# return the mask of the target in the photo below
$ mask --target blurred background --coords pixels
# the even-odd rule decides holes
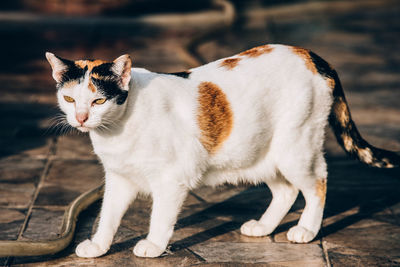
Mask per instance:
[[[1,0],[0,8],[0,239],[24,239],[57,236],[63,210],[74,198],[100,181],[103,175],[86,135],[67,134],[56,127],[51,127],[58,112],[55,94],[55,84],[51,76],[51,70],[44,56],[46,50],[68,59],[97,59],[112,60],[125,53],[131,54],[134,67],[144,67],[152,71],[169,72],[181,71],[267,43],[280,43],[305,47],[312,50],[333,65],[341,78],[353,117],[363,136],[374,145],[400,152],[400,3],[396,0],[200,0],[193,1],[177,0]],[[336,215],[350,211],[350,220],[329,229],[332,247],[352,247],[345,252],[332,249],[331,260],[339,264],[360,263],[380,265],[384,263],[400,264],[400,214],[398,183],[394,178],[400,176],[398,171],[373,171],[347,159],[329,131],[326,145],[329,167],[334,169],[329,187],[327,214]],[[392,225],[382,232],[371,229],[370,238],[356,240],[354,232],[343,234],[337,228],[344,229],[356,221],[371,217],[375,210],[387,214],[372,219]],[[11,264],[13,259],[0,259],[0,263]],[[368,180],[366,187],[356,187],[366,179]],[[365,212],[362,218],[352,216],[361,212]],[[380,256],[368,257],[377,252]],[[356,251],[364,245],[363,252]],[[80,176],[79,182],[72,178]],[[332,234],[339,231],[339,236]]]

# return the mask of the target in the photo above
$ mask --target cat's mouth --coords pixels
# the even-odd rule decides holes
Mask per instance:
[[[79,131],[83,132],[87,132],[91,129],[88,127],[83,126],[80,126],[76,127]]]

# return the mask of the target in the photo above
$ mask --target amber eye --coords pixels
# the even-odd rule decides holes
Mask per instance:
[[[95,104],[97,104],[99,105],[105,103],[106,99],[107,98],[100,98],[95,100],[92,102]]]
[[[75,102],[75,100],[71,97],[64,95],[64,97],[65,101],[71,103]]]

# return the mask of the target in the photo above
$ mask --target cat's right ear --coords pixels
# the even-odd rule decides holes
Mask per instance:
[[[65,63],[66,60],[60,58],[56,56],[52,53],[48,52],[45,53],[46,57],[52,68],[52,75],[54,79],[57,83],[60,83],[62,80],[63,74],[68,70],[68,66]]]

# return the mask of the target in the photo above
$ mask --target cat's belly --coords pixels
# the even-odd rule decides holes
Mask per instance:
[[[211,165],[209,169],[204,173],[202,179],[202,183],[207,185],[214,186],[219,185],[225,183],[237,184],[241,182],[248,182],[256,184],[264,181],[276,175],[276,169],[273,158],[267,154],[260,154],[258,158],[254,158],[252,162],[247,161],[242,161],[242,165],[240,167],[236,167],[233,165],[226,165],[226,167],[222,167],[217,165]]]

